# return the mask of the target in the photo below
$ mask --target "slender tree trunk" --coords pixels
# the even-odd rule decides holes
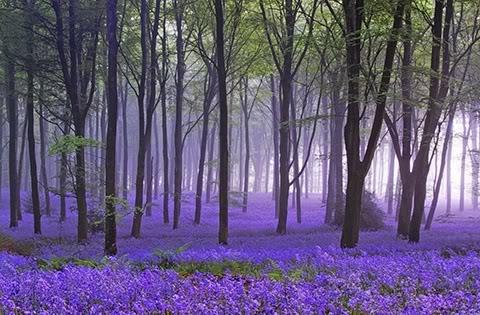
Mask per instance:
[[[208,138],[208,130],[210,114],[210,108],[216,93],[215,91],[217,88],[217,76],[214,69],[209,69],[208,81],[208,85],[207,89],[203,104],[203,115],[201,135],[200,146],[200,153],[196,186],[195,214],[194,223],[196,224],[200,224],[201,217],[202,201],[204,181],[204,175],[206,155],[207,144]],[[208,180],[207,183],[208,186]]]
[[[449,143],[451,138],[455,113],[455,109],[451,109],[449,114],[444,142],[441,155],[441,160],[439,172],[437,178],[436,184],[435,184],[433,197],[430,208],[425,225],[425,230],[429,230],[431,227],[436,209],[440,193],[443,176],[446,164],[446,160],[449,148]]]
[[[116,242],[116,211],[115,207],[116,189],[116,146],[118,107],[117,78],[117,64],[118,44],[116,35],[117,21],[117,0],[107,0],[106,6],[107,24],[107,35],[108,52],[107,59],[108,60],[107,85],[108,125],[106,143],[106,154],[105,173],[105,203],[106,207],[105,218],[105,245],[104,249],[106,255],[116,255],[117,251]]]
[[[4,127],[4,121],[8,121],[4,118],[4,110],[3,112],[4,103],[3,86],[1,91],[2,95],[0,95],[0,161],[3,161],[4,143],[4,130],[3,125]],[[3,189],[2,191],[3,185],[3,163],[0,163],[0,204],[2,203]]]
[[[275,218],[278,218],[279,212],[279,157],[279,125],[278,112],[277,97],[276,84],[273,74],[270,77],[270,87],[272,95],[271,98],[272,118],[272,122],[273,128],[272,127],[274,153],[273,168],[273,195],[275,207]]]
[[[18,193],[17,176],[17,134],[18,122],[17,101],[15,91],[15,87],[16,83],[15,78],[15,62],[10,58],[6,58],[5,65],[6,98],[6,102],[9,127],[9,174],[10,208],[10,222],[9,224],[10,228],[14,228],[18,226],[18,201],[17,197]]]
[[[16,201],[18,205],[17,208],[17,218],[20,222],[23,218],[22,216],[21,201],[21,193],[20,195],[21,190],[22,182],[25,157],[25,151],[27,135],[28,119],[27,115],[25,115],[24,123],[22,127],[22,133],[20,149],[20,154],[19,158],[18,169],[17,180]],[[25,184],[27,181],[27,174],[25,174]],[[25,168],[29,167],[27,165]]]
[[[478,119],[475,112],[472,111],[470,114],[471,146],[470,154],[471,158],[471,169],[472,167],[471,177],[472,184],[471,191],[471,198],[472,208],[475,212],[478,208],[478,191],[479,179],[480,155],[478,151],[478,139],[477,135],[478,131],[478,122],[477,124]]]
[[[47,216],[51,215],[50,195],[46,164],[46,147],[48,139],[48,125],[45,124],[43,117],[39,117],[40,148],[41,168],[41,178],[43,187],[45,203],[45,212]],[[43,106],[44,105],[40,104],[40,114],[43,115]],[[43,88],[41,86],[41,91]]]
[[[153,164],[152,147],[151,140],[150,138],[150,143],[147,149],[146,154],[146,173],[145,182],[147,187],[146,188],[146,196],[145,213],[148,218],[152,215],[152,195],[153,191],[152,187],[153,181]]]
[[[155,200],[158,200],[159,195],[160,177],[160,155],[159,148],[160,144],[159,135],[158,120],[157,113],[155,110],[154,117],[154,121],[153,125],[155,144],[155,156],[154,161],[155,159],[154,172],[154,196]]]
[[[139,146],[137,162],[136,190],[135,199],[135,212],[132,227],[131,235],[136,238],[140,237],[141,226],[141,222],[144,210],[143,199],[145,171],[145,163],[151,163],[151,161],[146,161],[146,150],[150,147],[153,119],[156,103],[156,85],[157,75],[156,77],[157,59],[156,47],[159,24],[160,0],[155,0],[155,6],[152,30],[149,37],[147,33],[147,21],[148,9],[146,0],[141,0],[141,38],[142,64],[138,91],[139,131]],[[147,38],[150,39],[150,48],[149,81],[146,111],[144,102],[145,98],[148,60]]]
[[[26,112],[28,128],[28,145],[29,153],[30,173],[31,189],[32,207],[34,218],[34,234],[41,234],[41,217],[40,202],[38,184],[38,177],[35,147],[34,102],[34,62],[33,47],[31,44],[33,41],[33,19],[32,15],[34,10],[34,5],[33,0],[27,1],[26,13],[27,31],[27,56],[26,60],[27,80]]]
[[[211,131],[209,143],[208,162],[207,173],[206,194],[206,203],[210,203],[211,199],[212,189],[213,182],[212,184],[213,176],[213,160],[214,154],[215,136],[217,123],[215,122]]]
[[[86,194],[85,171],[85,151],[84,147],[79,147],[76,151],[75,185],[75,189],[77,201],[78,220],[77,229],[77,240],[79,243],[83,243],[87,241],[88,227],[87,211]],[[75,135],[78,137],[84,138],[85,126],[85,121],[74,117]]]
[[[161,37],[162,61],[160,86],[161,114],[162,135],[163,179],[163,223],[168,225],[169,221],[169,167],[168,144],[167,108],[166,96],[166,83],[168,76],[168,69],[167,64],[168,60],[167,41],[167,36],[166,21],[167,17],[166,10],[166,4],[167,0],[163,0],[163,5],[162,28],[163,34]]]
[[[63,152],[61,155],[60,172],[59,179],[60,203],[60,222],[66,222],[66,193],[67,177],[68,159],[67,154]],[[65,119],[64,124],[65,135],[68,135],[70,132],[70,121],[67,119]]]
[[[177,36],[176,39],[177,66],[176,67],[176,96],[175,105],[176,109],[175,116],[175,129],[174,133],[175,153],[174,178],[174,208],[173,229],[177,229],[179,225],[181,206],[182,187],[183,165],[183,147],[182,124],[184,88],[185,61],[184,50],[183,27],[183,0],[174,0],[174,6]]]
[[[468,130],[466,120],[465,108],[462,105],[462,127],[463,125],[462,142],[461,165],[460,184],[459,207],[459,211],[462,212],[464,211],[465,189],[465,176],[466,164],[466,160],[468,141]]]
[[[335,146],[339,144],[334,141],[334,135],[336,120],[334,119],[335,115],[334,110],[334,106],[332,106],[331,111],[331,119],[329,120],[330,130],[332,137],[330,144],[330,150],[329,155],[324,157],[325,159],[329,161],[329,165],[327,183],[327,192],[325,214],[324,223],[329,224],[333,222],[333,214],[335,210],[336,185],[336,168],[337,164],[334,158]],[[322,171],[322,177],[324,178],[326,176]],[[322,181],[322,185],[323,183],[324,179]]]
[[[249,122],[250,114],[248,102],[248,79],[245,79],[244,86],[242,106],[243,118],[244,125],[245,145],[244,167],[243,168],[244,173],[243,178],[243,191],[242,212],[247,212],[248,200],[249,183],[250,159],[250,139]]]
[[[425,120],[423,133],[420,146],[413,167],[413,172],[415,175],[415,182],[414,205],[412,218],[410,222],[409,233],[409,242],[415,243],[419,242],[420,236],[420,228],[424,214],[424,209],[426,194],[426,185],[429,169],[429,157],[430,145],[441,114],[441,108],[438,104],[442,104],[448,92],[450,71],[449,68],[450,55],[449,48],[450,25],[453,14],[453,0],[446,0],[445,21],[443,28],[443,36],[444,40],[442,42],[442,25],[444,0],[436,0],[435,5],[432,32],[432,43],[431,72],[429,98],[429,105]],[[439,71],[440,67],[440,55],[443,47],[443,57],[441,74]]]
[[[128,200],[128,158],[129,154],[128,139],[127,111],[128,95],[128,83],[126,79],[123,89],[122,102],[122,129],[123,151],[122,184],[122,195],[124,200]]]
[[[219,106],[219,182],[219,227],[218,240],[220,244],[227,244],[228,240],[228,204],[229,182],[229,144],[227,135],[228,131],[228,112],[227,95],[226,78],[227,76],[225,64],[224,37],[224,25],[223,0],[215,0],[216,34],[216,45],[217,65],[219,96],[218,100]]]
[[[452,189],[451,182],[452,181],[451,170],[452,149],[453,143],[453,136],[451,133],[448,140],[448,145],[446,161],[446,182],[447,180],[446,187],[446,213],[448,216],[451,212]]]

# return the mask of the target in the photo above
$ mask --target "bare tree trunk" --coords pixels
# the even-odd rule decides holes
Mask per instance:
[[[161,39],[162,59],[160,87],[161,108],[162,134],[163,180],[163,224],[169,224],[169,209],[168,205],[169,199],[169,172],[168,139],[167,113],[166,90],[166,83],[168,76],[168,72],[167,61],[168,63],[167,38],[166,21],[167,17],[166,10],[166,0],[163,0],[162,33]]]
[[[449,48],[450,24],[453,16],[453,0],[447,0],[446,5],[445,22],[443,28],[443,41],[442,38],[442,25],[444,0],[436,0],[433,20],[432,35],[431,77],[430,80],[429,103],[420,147],[417,154],[413,167],[413,173],[416,175],[415,182],[414,205],[412,218],[410,222],[409,233],[409,242],[415,243],[419,242],[420,236],[420,227],[424,213],[424,209],[426,194],[426,185],[429,169],[429,157],[430,145],[441,114],[441,107],[437,105],[443,103],[448,92],[450,71],[449,68],[450,55]],[[443,47],[443,55],[441,75],[439,71],[440,65],[440,55]]]
[[[106,6],[107,24],[107,34],[108,54],[107,58],[108,62],[107,87],[108,125],[106,143],[106,160],[109,163],[105,163],[105,203],[106,207],[105,218],[105,243],[104,250],[106,255],[116,255],[117,251],[116,242],[116,211],[115,207],[116,189],[116,146],[118,107],[117,78],[117,64],[118,44],[116,35],[117,21],[117,0],[107,0]]]
[[[294,193],[292,196],[292,202],[295,206],[296,212],[296,219],[297,223],[301,223],[302,219],[301,213],[301,190],[299,174],[299,155],[298,151],[299,147],[299,143],[297,133],[297,128],[294,123],[294,126],[290,128],[291,138],[293,142],[292,145],[293,152],[292,154],[293,162],[293,166],[294,186],[295,188]],[[291,94],[290,110],[290,114],[292,121],[296,121],[296,108],[295,99],[297,96],[297,89],[295,85]]]
[[[248,102],[248,80],[249,79],[245,78],[243,86],[245,90],[239,96],[244,99],[241,101],[242,107],[244,127],[245,139],[245,157],[243,171],[244,171],[243,180],[243,191],[242,212],[247,212],[248,198],[249,184],[250,162],[250,139],[249,124],[250,112]]]
[[[27,1],[26,8],[26,18],[25,16],[27,27],[27,55],[26,60],[27,82],[26,112],[28,127],[28,145],[29,153],[30,173],[31,189],[32,207],[34,219],[34,234],[41,234],[41,217],[40,202],[38,184],[38,177],[35,147],[34,102],[34,56],[33,47],[31,44],[33,41],[33,22],[34,2],[32,1]]]
[[[446,165],[446,160],[449,148],[449,145],[452,133],[455,114],[455,108],[451,109],[449,114],[445,137],[441,155],[441,160],[439,172],[437,178],[436,184],[435,184],[433,197],[430,208],[425,225],[425,230],[429,230],[431,227],[436,209],[440,193],[444,170]]]
[[[147,33],[147,21],[148,9],[146,0],[141,0],[140,18],[141,30],[141,71],[139,83],[137,99],[139,116],[139,147],[137,161],[137,173],[135,187],[136,187],[135,198],[135,209],[134,218],[132,226],[131,235],[136,238],[140,236],[142,216],[144,211],[143,198],[144,189],[145,163],[151,163],[151,161],[146,161],[146,150],[150,147],[153,119],[156,103],[156,81],[157,57],[156,48],[159,24],[160,0],[155,1],[153,24],[150,36]],[[150,49],[150,60],[148,77],[149,81],[146,111],[144,102],[145,98],[148,61],[147,39],[149,39]]]
[[[154,161],[155,159],[154,172],[154,196],[155,200],[158,200],[159,195],[160,177],[160,155],[159,148],[160,144],[159,137],[158,120],[157,113],[155,110],[154,117],[154,121],[153,125],[155,144],[155,156]]]
[[[222,0],[215,0],[216,34],[216,45],[217,65],[219,96],[218,100],[220,112],[219,117],[219,174],[219,227],[218,240],[220,244],[227,244],[228,240],[228,204],[229,182],[229,144],[227,135],[228,131],[228,113],[227,96],[226,79],[227,75],[225,66],[224,45],[224,21],[223,4]]]
[[[128,82],[126,79],[125,81],[121,97],[122,101],[122,130],[123,150],[122,185],[122,195],[124,200],[128,200],[128,158],[129,154],[128,139],[127,111],[128,93]]]
[[[477,135],[478,131],[478,125],[477,121],[478,119],[476,114],[473,110],[470,114],[470,121],[471,143],[471,148],[470,152],[471,160],[471,169],[472,167],[471,178],[472,183],[471,192],[471,197],[472,209],[476,211],[478,208],[478,189],[479,181],[478,179],[479,175],[480,159],[480,155],[478,151],[478,139]]]
[[[51,215],[50,195],[49,186],[47,173],[46,166],[46,147],[48,139],[48,125],[46,125],[42,116],[43,114],[43,106],[40,102],[40,115],[39,119],[40,145],[41,171],[40,169],[41,174],[41,178],[43,187],[45,202],[45,212],[47,216]],[[43,90],[43,86],[39,89]]]
[[[177,56],[176,75],[176,96],[175,105],[176,109],[175,118],[175,130],[174,134],[175,150],[174,181],[174,206],[173,229],[178,229],[181,207],[182,186],[183,164],[183,153],[182,120],[184,89],[184,83],[183,83],[185,71],[183,28],[183,18],[184,10],[183,5],[183,0],[173,0],[174,6],[177,36],[176,39],[176,52]]]
[[[451,133],[448,140],[448,145],[446,161],[446,182],[447,180],[446,187],[446,213],[448,216],[451,212],[452,197],[451,176],[451,164],[452,154],[453,136]]]
[[[212,189],[213,182],[212,184],[213,174],[213,164],[215,141],[215,135],[216,131],[217,123],[215,122],[211,131],[209,144],[208,163],[207,172],[206,193],[206,203],[210,203],[211,199]]]
[[[66,153],[62,152],[61,156],[60,171],[59,177],[60,207],[60,217],[59,221],[63,223],[66,219],[66,192],[67,178],[68,158]],[[67,119],[65,119],[64,124],[64,130],[66,136],[70,133],[70,121]]]
[[[146,194],[145,213],[148,218],[152,215],[152,195],[153,191],[152,187],[153,181],[153,158],[151,149],[152,149],[151,139],[150,138],[150,143],[147,149],[146,154],[146,175],[145,179],[146,187]]]
[[[4,112],[3,110],[4,104],[3,85],[0,97],[0,161],[3,161],[4,143],[4,128],[3,128],[5,119],[4,116]],[[2,192],[3,185],[3,163],[0,163],[0,205],[2,201],[3,191]]]
[[[14,228],[18,226],[18,204],[17,193],[18,188],[17,181],[18,183],[17,172],[17,154],[18,122],[17,101],[15,91],[15,87],[16,83],[15,78],[15,62],[10,58],[6,58],[5,65],[6,98],[6,102],[9,127],[9,174],[10,208],[10,222],[9,224],[10,228]]]
[[[25,151],[27,135],[28,119],[27,115],[25,115],[24,120],[24,122],[22,128],[22,135],[20,149],[20,153],[18,167],[17,182],[16,199],[17,205],[18,203],[17,210],[17,218],[20,222],[23,218],[22,219],[21,198],[21,189],[23,174],[23,170],[25,158]],[[27,182],[27,180],[24,181]],[[26,180],[26,175],[25,178]]]
[[[278,218],[279,212],[279,207],[278,209],[279,201],[279,128],[278,111],[277,98],[276,83],[272,74],[270,77],[270,87],[272,95],[271,98],[272,118],[272,122],[273,128],[272,127],[274,153],[273,168],[274,175],[273,176],[273,195],[275,207],[275,218]]]
[[[334,108],[335,104],[331,109],[331,117],[329,121],[330,129],[330,133],[332,134],[332,138],[330,142],[330,150],[329,155],[324,157],[329,163],[328,175],[327,182],[327,192],[325,214],[324,223],[329,224],[333,222],[333,214],[335,210],[336,184],[335,186],[337,180],[336,175],[336,168],[337,164],[334,158],[333,154],[335,151],[335,146],[339,145],[334,140],[334,135],[336,120],[333,118],[335,117]],[[322,185],[325,180],[325,175],[322,171],[322,178],[323,176]]]
[[[208,137],[208,130],[210,114],[210,108],[215,96],[217,87],[217,76],[213,68],[208,68],[209,73],[208,78],[207,88],[205,92],[205,96],[203,104],[203,115],[201,135],[200,148],[200,153],[196,186],[195,216],[194,221],[195,224],[200,224],[201,217],[202,201],[203,190],[204,182],[204,176],[206,153]],[[207,183],[208,186],[208,180]]]
[[[346,25],[346,41],[348,85],[348,101],[347,120],[345,128],[345,144],[347,155],[347,166],[348,172],[346,198],[345,217],[340,246],[350,248],[356,246],[359,238],[361,199],[363,192],[365,178],[371,165],[380,134],[385,113],[386,93],[388,92],[396,47],[398,34],[402,26],[403,13],[405,5],[405,1],[398,2],[394,15],[393,26],[387,44],[383,71],[376,99],[376,109],[371,131],[363,160],[360,160],[360,141],[359,137],[360,131],[360,88],[359,83],[361,63],[361,38],[357,35],[361,30],[363,14],[363,0],[343,0]]]
[[[464,105],[462,105],[462,123],[463,129],[462,138],[461,169],[460,180],[460,184],[459,207],[459,211],[462,212],[464,211],[465,191],[465,178],[466,160],[468,141],[468,130],[466,121],[466,117]]]

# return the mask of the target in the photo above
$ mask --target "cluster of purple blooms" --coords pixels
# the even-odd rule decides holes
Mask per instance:
[[[263,262],[262,273],[255,275],[226,273],[221,275],[197,272],[186,275],[173,269],[159,267],[154,264],[154,256],[142,258],[153,263],[147,268],[137,268],[131,259],[109,259],[98,267],[67,265],[60,270],[55,270],[41,267],[35,259],[0,252],[0,313],[8,314],[33,312],[91,314],[105,313],[126,314],[132,313],[231,314],[323,314],[361,314],[365,313],[386,314],[396,313],[415,314],[448,313],[471,314],[480,313],[480,254],[472,250],[385,251],[372,254],[362,250],[344,251],[332,248],[317,248],[298,254],[285,255],[283,260],[274,253],[269,253],[275,260]],[[203,252],[196,257],[195,251],[187,251],[172,258],[176,264],[194,261],[219,262],[229,255]],[[260,256],[249,263],[259,264]],[[281,277],[272,276],[274,271],[282,273]],[[235,259],[234,254],[228,259]]]

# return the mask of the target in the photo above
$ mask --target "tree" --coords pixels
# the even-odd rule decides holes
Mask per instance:
[[[432,31],[431,69],[428,106],[419,149],[413,165],[413,173],[415,178],[414,185],[414,197],[413,214],[410,222],[408,238],[410,242],[415,243],[419,242],[421,221],[424,214],[424,209],[426,194],[426,184],[430,165],[429,158],[430,146],[441,115],[443,101],[447,95],[449,87],[450,71],[450,52],[449,48],[450,34],[450,25],[453,14],[453,0],[436,0],[435,4]],[[444,6],[445,8],[445,17],[443,17]],[[440,70],[440,64],[442,64],[441,73]],[[441,52],[443,52],[443,56],[441,58]]]
[[[101,12],[89,17],[79,17],[79,5],[78,0],[69,0],[67,5],[68,13],[68,23],[67,32],[64,27],[64,4],[59,0],[52,0],[52,6],[55,12],[56,44],[65,87],[71,110],[75,136],[82,139],[85,135],[85,124],[88,111],[92,103],[96,84],[96,60]],[[88,228],[85,173],[85,147],[81,145],[76,148],[75,181],[75,188],[78,214],[77,235],[78,242],[82,243],[87,240]],[[91,25],[91,27],[79,27],[85,25]],[[64,38],[67,33],[67,40]]]
[[[107,24],[106,33],[108,48],[107,62],[108,67],[107,78],[107,95],[108,117],[107,137],[106,148],[106,160],[109,162],[105,164],[105,243],[104,250],[106,255],[116,255],[117,251],[116,240],[116,211],[115,207],[116,189],[116,145],[118,106],[117,81],[117,64],[118,44],[116,35],[117,23],[117,0],[107,0],[106,7]]]
[[[277,19],[285,23],[281,27],[281,32],[269,17],[264,0],[260,0],[260,5],[263,24],[266,37],[268,41],[272,57],[276,68],[280,75],[281,98],[280,107],[279,134],[279,171],[280,175],[279,182],[278,220],[277,231],[278,234],[286,234],[288,207],[288,199],[290,183],[289,180],[290,156],[289,147],[289,139],[290,131],[289,124],[292,83],[295,76],[307,51],[309,44],[313,28],[313,21],[310,17],[314,17],[317,7],[317,0],[313,1],[311,12],[306,13],[301,5],[293,5],[293,0],[286,0],[282,1],[282,7],[281,16],[271,19]],[[296,44],[295,41],[295,29],[300,8],[306,17],[306,24],[304,32],[306,35],[306,42],[302,49],[298,54],[296,62],[294,53]],[[270,15],[276,16],[276,10],[270,7]]]
[[[146,0],[142,0],[140,7],[140,33],[141,55],[141,69],[139,78],[136,81],[138,82],[137,97],[137,102],[139,117],[139,146],[137,160],[137,171],[135,187],[135,205],[134,218],[132,226],[131,235],[136,238],[140,237],[141,227],[141,223],[144,209],[143,200],[146,156],[147,150],[150,145],[153,120],[153,116],[156,106],[155,90],[157,77],[156,78],[157,58],[156,48],[159,25],[160,0],[155,0],[154,18],[150,36],[148,36],[147,29],[147,19],[148,9]],[[150,66],[149,70],[149,86],[147,96],[147,105],[145,111],[145,100],[148,66]],[[147,46],[147,39],[150,39],[150,50]],[[150,52],[150,65],[148,62],[148,52]],[[130,64],[130,71],[135,72]]]
[[[364,12],[364,0],[343,0],[343,6],[345,18],[345,36],[347,59],[348,100],[347,105],[347,118],[344,135],[347,158],[347,184],[345,208],[345,217],[340,244],[342,248],[356,247],[359,238],[360,220],[360,213],[365,179],[372,162],[380,134],[390,81],[398,35],[401,29],[405,4],[405,0],[399,0],[395,9],[392,29],[387,44],[384,65],[379,88],[376,97],[376,107],[370,135],[363,159],[360,159],[360,83],[361,57],[361,34]]]
[[[6,97],[6,101],[9,129],[9,181],[10,203],[10,222],[9,224],[10,228],[14,228],[18,226],[18,219],[17,215],[19,211],[18,209],[19,205],[17,201],[17,192],[18,188],[17,181],[17,137],[18,139],[17,130],[18,126],[17,103],[15,89],[16,82],[15,77],[15,62],[12,55],[10,55],[10,49],[6,43],[7,46],[4,52],[6,58],[4,62],[5,67]]]
[[[216,40],[216,46],[218,85],[218,100],[220,113],[219,116],[219,171],[219,227],[218,240],[220,244],[226,245],[228,241],[228,208],[229,176],[229,155],[228,132],[228,115],[227,92],[226,78],[227,76],[225,64],[224,35],[224,13],[222,0],[215,0]]]
[[[182,186],[183,150],[182,121],[184,90],[185,60],[183,30],[184,8],[184,0],[173,0],[176,28],[176,52],[177,56],[176,73],[176,78],[175,115],[174,144],[175,148],[174,175],[174,204],[173,225],[173,229],[178,228],[180,215],[181,205]]]
[[[27,75],[27,98],[26,103],[28,131],[28,143],[29,153],[30,171],[31,189],[32,205],[34,217],[34,234],[41,234],[41,219],[40,204],[38,188],[38,178],[36,158],[35,148],[34,121],[34,62],[33,39],[34,32],[33,28],[34,0],[26,0],[25,14],[26,13],[25,19],[27,30],[26,40],[27,54],[25,59]]]

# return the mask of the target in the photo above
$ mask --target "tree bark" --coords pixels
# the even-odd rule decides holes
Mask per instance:
[[[385,107],[396,47],[398,34],[402,26],[403,13],[406,1],[399,1],[395,10],[392,29],[387,44],[383,70],[376,100],[375,114],[363,160],[360,160],[360,88],[359,84],[361,64],[361,39],[359,35],[361,29],[363,17],[363,0],[343,0],[346,25],[346,39],[348,91],[347,121],[345,128],[345,144],[347,155],[347,168],[348,172],[346,197],[345,216],[340,245],[343,249],[357,246],[359,237],[361,201],[366,176],[371,165],[379,138],[385,113]]]
[[[229,153],[228,130],[228,112],[227,95],[226,78],[227,74],[225,64],[224,37],[224,23],[223,0],[215,0],[216,35],[216,44],[217,66],[219,96],[218,100],[220,112],[219,115],[219,187],[219,227],[218,240],[220,244],[227,244],[228,240],[228,204],[229,182]]]
[[[174,135],[175,153],[174,176],[174,206],[173,229],[177,229],[179,225],[181,207],[182,187],[183,165],[183,147],[182,124],[184,89],[185,60],[184,50],[183,27],[183,14],[184,16],[183,0],[173,0],[177,35],[176,40],[176,52],[177,56],[176,75],[176,93],[175,106],[176,110],[175,115],[175,126]]]
[[[19,204],[17,198],[18,191],[17,166],[17,155],[18,121],[17,102],[15,90],[16,83],[15,76],[16,73],[14,60],[10,58],[6,58],[5,65],[6,98],[6,102],[9,127],[9,174],[10,208],[10,222],[9,224],[10,228],[14,228],[18,226],[18,216],[17,218]]]
[[[441,106],[448,92],[450,71],[449,68],[450,55],[449,48],[450,25],[453,14],[453,0],[446,0],[445,21],[443,28],[443,42],[442,39],[442,25],[444,0],[436,0],[435,5],[432,32],[432,43],[431,72],[429,98],[429,105],[425,119],[423,133],[419,149],[413,167],[413,172],[415,175],[415,187],[413,213],[410,223],[409,232],[409,242],[415,243],[419,242],[420,236],[420,228],[424,214],[424,209],[426,194],[426,185],[429,169],[429,157],[430,145],[441,114]],[[440,56],[443,47],[442,69],[440,73]]]
[[[26,113],[27,117],[28,129],[27,133],[28,137],[29,160],[30,166],[31,195],[32,201],[32,207],[34,219],[34,234],[41,234],[41,216],[38,183],[38,177],[35,147],[34,116],[34,58],[33,46],[31,44],[33,41],[33,18],[34,4],[33,0],[27,1],[26,9],[27,39],[27,55],[26,60],[27,82]]]
[[[107,59],[108,63],[107,76],[107,93],[108,121],[106,145],[106,154],[105,173],[105,203],[106,207],[105,214],[105,243],[104,250],[106,255],[116,255],[117,251],[116,240],[116,169],[116,146],[118,107],[117,78],[117,63],[118,45],[116,33],[117,25],[117,0],[107,0],[106,6],[107,24],[106,34],[107,38],[108,52]]]

